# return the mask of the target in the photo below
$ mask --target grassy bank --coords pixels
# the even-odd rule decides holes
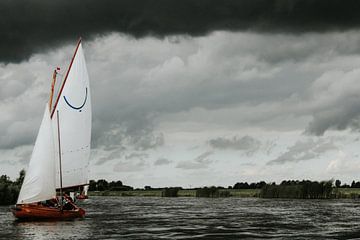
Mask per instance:
[[[350,198],[355,199],[360,198],[360,188],[334,188],[333,193],[335,198]]]
[[[89,191],[89,196],[120,196],[127,197],[125,196],[134,197],[162,197],[162,190],[133,190],[131,191]],[[220,189],[219,192],[230,192],[226,197],[237,197],[241,198],[252,197],[259,197],[261,189]],[[334,188],[332,194],[332,198],[350,198],[348,199],[360,198],[360,188]],[[178,197],[196,197],[196,189],[180,189],[177,194]],[[223,193],[222,196],[226,196]]]
[[[130,191],[89,191],[89,196],[122,196],[143,197],[162,197],[162,190],[132,190]],[[260,192],[260,189],[219,189],[220,195],[224,196],[227,195],[227,197],[258,197]],[[180,197],[196,197],[196,189],[182,189],[178,191],[177,196]],[[228,195],[223,193],[228,192]]]

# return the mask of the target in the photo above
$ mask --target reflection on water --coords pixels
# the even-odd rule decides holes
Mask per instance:
[[[58,222],[54,221],[28,222],[20,222],[14,221],[14,228],[16,228],[16,234],[14,234],[14,237],[20,239],[46,240],[49,239],[71,239],[75,236],[81,236],[78,238],[86,239],[91,237],[89,234],[89,226],[87,222],[82,220],[76,220],[72,221],[60,221]]]
[[[81,204],[87,211],[86,217],[80,220],[57,222],[16,222],[7,207],[0,207],[0,238],[5,239],[11,238],[18,239],[195,239],[266,239],[360,239],[360,200],[282,200],[229,198],[217,199],[195,198],[148,198],[126,197],[93,197]]]

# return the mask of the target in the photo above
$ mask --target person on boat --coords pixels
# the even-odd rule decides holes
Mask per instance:
[[[63,197],[64,202],[63,206],[63,210],[72,210],[76,209],[76,207],[73,202],[71,197],[66,194],[64,194],[64,199]]]

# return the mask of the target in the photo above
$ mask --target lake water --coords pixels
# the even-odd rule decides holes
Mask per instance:
[[[80,220],[57,222],[16,222],[6,206],[0,207],[0,239],[120,239],[360,239],[360,200],[282,200],[247,198],[223,198],[217,199],[195,198],[168,198],[134,197],[92,197],[80,204],[87,212],[86,218]]]

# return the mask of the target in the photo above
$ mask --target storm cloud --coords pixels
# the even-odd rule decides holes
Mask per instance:
[[[194,169],[201,169],[209,167],[209,165],[214,161],[208,158],[208,157],[213,154],[215,153],[211,151],[207,151],[198,156],[193,160],[185,161],[181,161],[177,164],[176,168],[185,169],[185,170]]]
[[[170,164],[172,161],[166,158],[161,158],[157,159],[154,163],[155,166],[166,165]]]
[[[106,5],[94,1],[79,11],[77,20],[69,6],[78,7],[85,2],[36,2],[31,11],[18,18],[17,12],[5,11],[0,14],[0,20],[7,14],[7,24],[18,27],[2,31],[4,37],[0,40],[1,60],[7,64],[0,64],[0,163],[2,172],[15,177],[29,158],[40,122],[44,105],[48,98],[52,69],[58,65],[65,72],[73,52],[76,39],[79,34],[85,37],[84,48],[90,79],[93,115],[91,167],[93,178],[128,179],[131,186],[143,186],[144,182],[160,186],[171,183],[175,185],[208,184],[211,178],[215,184],[233,184],[241,176],[247,181],[267,180],[271,181],[297,177],[331,178],[333,173],[339,174],[357,163],[359,152],[355,139],[360,128],[360,86],[358,82],[360,75],[360,30],[355,17],[353,22],[341,21],[354,13],[344,14],[338,22],[332,19],[338,15],[331,10],[339,2],[333,1],[222,1],[215,7],[214,1],[180,1],[166,9],[161,8],[174,1],[144,2],[108,1]],[[50,6],[61,8],[48,22],[30,22],[27,29],[25,19],[35,14],[37,18],[49,18],[50,13],[43,14],[36,12],[36,3],[46,10]],[[61,20],[68,28],[59,25],[56,33],[47,34],[41,30],[54,25],[64,13],[65,8],[68,15]],[[341,13],[344,8],[357,9],[350,0],[337,8]],[[243,11],[249,11],[257,5],[259,10],[245,20]],[[320,9],[315,7],[326,3],[325,13],[310,15]],[[336,151],[343,152],[345,157],[335,159],[331,156]],[[303,22],[295,23],[291,20],[301,10],[303,14],[296,19]],[[165,13],[151,14],[160,8]],[[0,2],[11,6],[16,2]],[[13,25],[15,20],[25,25]],[[94,10],[97,4],[105,5]],[[194,12],[187,8],[194,5]],[[26,10],[19,6],[19,13]],[[166,21],[164,16],[175,19]],[[140,7],[150,3],[154,6]],[[99,17],[105,11],[107,16]],[[89,13],[94,17],[91,23]],[[17,40],[23,34],[28,36]],[[347,162],[349,167],[341,168]],[[323,171],[329,165],[329,172]],[[256,156],[248,154],[256,151]],[[126,20],[117,21],[115,17]]]
[[[231,138],[228,138],[220,137],[213,139],[209,140],[209,144],[212,148],[217,149],[226,149],[241,150],[247,152],[247,154],[251,154],[260,148],[261,144],[262,143],[258,140],[250,136],[244,136],[240,138],[236,136],[235,136]]]
[[[82,1],[78,0],[66,1],[58,0],[50,1],[32,0],[28,1],[24,0],[15,1],[8,0],[0,2],[0,62],[17,62],[28,58],[34,53],[39,53],[60,45],[70,42],[81,36],[89,39],[112,32],[121,32],[137,38],[150,35],[162,38],[169,35],[179,35],[202,36],[216,30],[235,31],[280,32],[298,33],[309,32],[340,31],[360,27],[360,17],[358,13],[360,9],[360,3],[355,0],[342,1],[338,0],[295,0],[291,1],[287,0],[192,0],[109,0],[105,1],[88,0]]]
[[[316,140],[310,139],[306,141],[298,141],[293,145],[289,147],[285,152],[275,159],[268,161],[266,165],[273,165],[289,163],[296,163],[302,161],[310,160],[312,159],[316,159],[321,155],[328,151],[336,150],[339,148],[330,140],[325,140],[320,138]]]

